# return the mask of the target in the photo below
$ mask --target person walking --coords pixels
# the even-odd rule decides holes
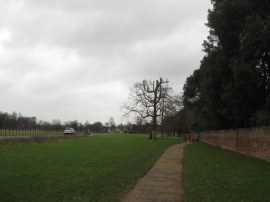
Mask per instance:
[[[191,143],[192,141],[192,137],[190,133],[188,136],[188,143]]]
[[[188,139],[187,134],[186,133],[185,135],[184,133],[184,138],[186,144]]]
[[[199,133],[198,131],[195,135],[195,139],[198,144],[199,141]]]

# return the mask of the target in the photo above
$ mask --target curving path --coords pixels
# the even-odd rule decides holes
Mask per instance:
[[[179,202],[183,201],[182,198],[181,177],[182,166],[183,150],[185,144],[178,144],[170,147],[165,152],[161,157],[155,164],[151,170],[142,178],[138,181],[136,185],[123,197],[122,202]]]

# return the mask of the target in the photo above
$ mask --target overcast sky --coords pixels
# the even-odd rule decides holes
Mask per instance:
[[[118,123],[123,121],[120,107],[127,99],[130,89],[135,82],[145,79],[156,79],[160,77],[168,78],[176,92],[181,92],[186,78],[198,67],[204,54],[202,50],[202,43],[208,34],[208,30],[204,24],[207,22],[207,10],[211,8],[210,0],[54,0],[0,0],[0,111],[10,113],[14,111],[19,112],[26,116],[36,116],[38,120],[46,120],[59,119],[63,121],[77,120],[83,123],[87,120],[91,123],[96,121],[107,122],[111,116]]]

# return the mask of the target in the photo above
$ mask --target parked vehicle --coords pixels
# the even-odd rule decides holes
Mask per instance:
[[[76,132],[73,128],[69,127],[67,127],[66,129],[65,127],[64,134],[65,135],[75,135],[76,133]]]

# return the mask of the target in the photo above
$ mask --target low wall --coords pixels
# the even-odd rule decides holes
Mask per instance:
[[[263,159],[270,162],[270,126],[265,126],[267,127],[251,128],[242,129],[234,130],[227,130],[209,131],[201,132],[200,137],[201,141],[208,143],[215,146],[234,151],[244,154],[252,156]]]

